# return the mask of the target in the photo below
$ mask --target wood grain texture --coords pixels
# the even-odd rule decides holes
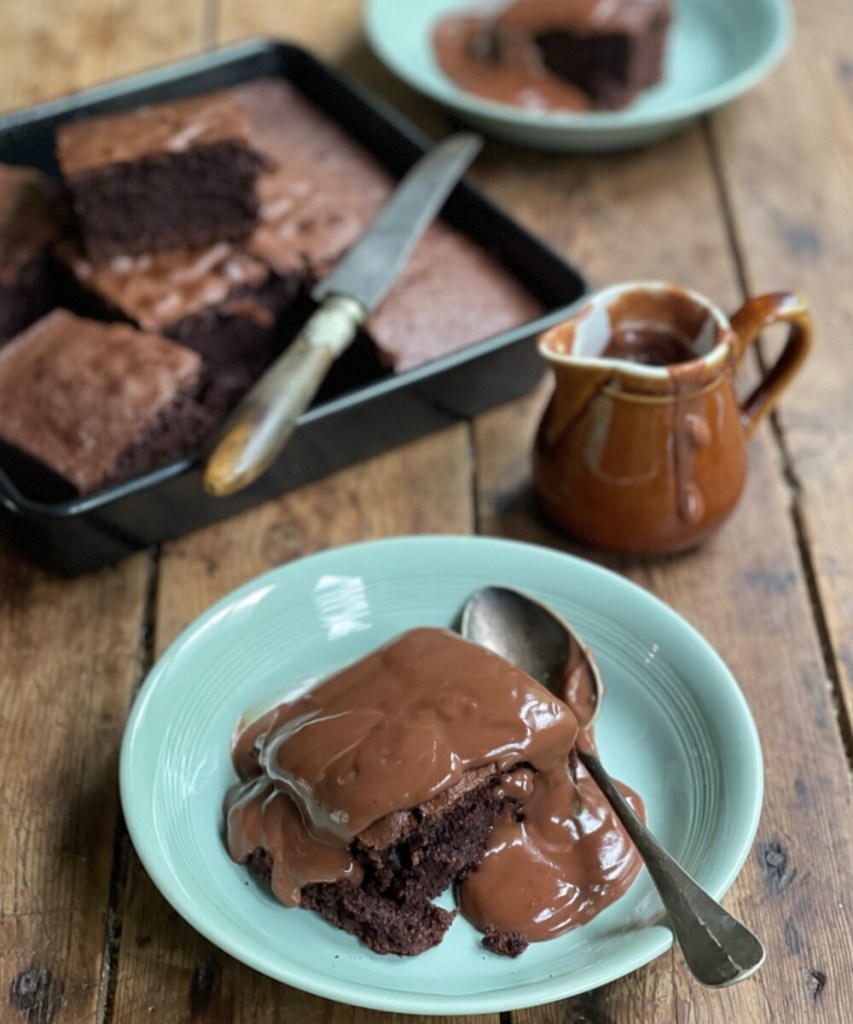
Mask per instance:
[[[322,59],[339,63],[361,36],[362,5],[351,0],[324,0],[322,7],[313,0],[259,0],[249,5],[236,0],[220,0],[218,7],[217,27],[219,43],[226,43],[247,37],[266,36],[284,39],[310,48]]]
[[[393,98],[393,105],[427,132],[437,138],[449,133],[451,122],[439,107],[424,102],[420,96],[403,84],[375,58],[364,36],[361,26],[363,3],[350,0],[324,0],[321,6],[316,0],[255,0],[250,4],[235,0],[220,0],[216,27],[218,43],[225,44],[246,38],[262,36],[284,40],[306,48],[324,60],[331,61],[338,70],[356,79],[378,96]]]
[[[52,580],[0,548],[0,702],[3,726],[0,750],[0,1019],[13,1021],[94,1020],[97,1012],[104,953],[111,941],[110,883],[118,809],[117,765],[120,737],[139,670],[139,641],[142,631],[147,560],[144,555],[79,581]]]
[[[2,30],[3,67],[0,76],[0,112],[22,107],[190,55],[201,49],[206,0],[148,0],[143,4],[128,0],[72,0],[68,4],[58,0],[0,0],[0,23]]]
[[[755,93],[727,112],[719,127],[726,179],[742,245],[744,270],[750,288],[759,291],[795,286],[808,300],[815,320],[816,344],[805,369],[785,397],[779,413],[794,488],[793,495],[813,562],[816,590],[824,605],[847,723],[853,716],[853,563],[843,553],[853,548],[853,432],[850,421],[850,382],[853,369],[853,291],[850,287],[850,269],[853,264],[853,83],[853,7],[844,0],[828,0],[822,4],[796,3],[798,34],[793,52],[771,79],[771,88]]]
[[[273,1024],[389,1024],[400,1017],[342,1006],[271,982],[223,955],[174,914],[149,880],[118,824],[116,758],[131,695],[142,670],[193,618],[224,594],[260,572],[332,546],[373,537],[426,532],[482,533],[526,539],[597,560],[659,595],[697,627],[726,659],[751,703],[765,751],[765,806],[753,851],[725,903],[760,932],[769,960],[756,977],[730,991],[710,992],[693,984],[676,950],[611,986],[548,1006],[456,1021],[467,1024],[694,1024],[752,1020],[847,1024],[853,999],[849,879],[853,873],[853,821],[849,767],[853,681],[853,448],[846,407],[853,369],[847,346],[853,327],[853,301],[847,279],[853,255],[853,11],[848,0],[797,1],[798,43],[782,67],[750,95],[671,140],[640,152],[594,157],[532,153],[490,140],[473,173],[485,190],[586,273],[593,287],[631,278],[669,278],[700,289],[731,310],[750,292],[797,286],[813,307],[819,343],[806,368],[752,444],[748,487],[732,519],[704,547],[680,557],[645,561],[589,552],[554,531],[538,514],[530,486],[529,447],[549,393],[547,383],[522,400],[360,465],[165,547],[158,560],[143,554],[80,580],[49,579],[0,547],[0,696],[3,702],[0,790],[0,1019],[14,1024],[227,1022]],[[0,109],[10,109],[239,38],[268,34],[298,41],[371,85],[436,136],[451,124],[440,110],[400,84],[372,57],[361,34],[359,0],[153,0],[141,6],[127,0],[1,1]]]

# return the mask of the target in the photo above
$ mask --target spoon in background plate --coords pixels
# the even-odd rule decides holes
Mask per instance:
[[[697,885],[649,831],[619,791],[589,744],[579,743],[577,755],[615,811],[643,859],[668,915],[670,926],[692,974],[705,986],[720,987],[734,984],[752,975],[764,961],[765,951],[759,939]],[[581,728],[588,731],[599,714],[604,691],[601,675],[592,655],[575,632],[557,613],[544,604],[520,592],[500,586],[487,586],[476,591],[465,604],[461,621],[461,635],[497,653],[526,672],[576,709]]]

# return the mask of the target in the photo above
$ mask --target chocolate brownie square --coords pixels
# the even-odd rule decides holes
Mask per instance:
[[[155,332],[196,350],[202,357],[206,406],[217,415],[226,410],[252,383],[281,348],[282,341],[274,329],[280,317],[303,283],[301,274],[277,275],[264,263],[226,241],[199,250],[178,249],[133,256],[119,255],[97,265],[67,246],[64,253],[81,289],[76,305],[88,315],[102,319],[125,320],[146,331]]]
[[[68,122],[59,127],[56,140],[59,163],[73,196],[88,255],[98,261],[123,253],[137,254],[175,247],[202,247],[221,240],[238,240],[251,232],[257,213],[256,181],[262,159],[248,146],[244,110],[229,91],[219,91],[192,98]]]
[[[283,274],[302,268],[310,284],[324,276],[368,228],[393,191],[395,181],[376,159],[288,83],[262,79],[235,88],[235,94],[246,109],[252,145],[265,157],[265,169],[257,182],[261,202],[258,225],[246,243],[247,250]],[[366,325],[366,344],[348,360],[347,373],[352,375],[356,359],[377,374],[383,367],[400,373],[528,321],[542,313],[541,304],[482,246],[440,219],[427,230],[391,292]],[[368,345],[373,345],[372,359],[367,357]]]
[[[52,254],[53,245],[68,227],[69,213],[66,197],[58,183],[33,168],[5,165],[0,165],[0,345],[9,340],[57,304],[62,294],[63,273]]]
[[[542,306],[485,248],[441,221],[436,221],[427,231],[395,284],[380,307],[368,318],[365,328],[383,363],[399,373],[422,365],[532,320],[543,312]]]
[[[277,79],[260,79],[235,87],[234,94],[246,113],[250,143],[264,158],[264,169],[258,179],[259,210],[258,223],[246,243],[248,250],[282,274],[301,269],[313,280],[330,270],[335,263],[362,234],[393,192],[394,180],[378,161],[288,82]]]
[[[499,774],[493,766],[467,771],[460,782],[436,797],[408,811],[393,813],[363,832],[353,841],[353,854],[363,870],[363,880],[358,888],[347,881],[306,884],[301,895],[301,907],[318,911],[329,923],[359,937],[374,952],[413,956],[441,942],[457,913],[431,903],[456,879],[462,878],[478,866],[490,832],[506,801],[500,794]]]
[[[26,494],[34,461],[72,484],[79,494],[89,493],[105,485],[135,476],[177,459],[196,449],[212,428],[209,418],[196,401],[202,362],[197,353],[156,335],[141,332],[126,324],[105,324],[83,319],[58,308],[0,350],[0,434],[4,466]],[[30,458],[16,460],[16,452]]]

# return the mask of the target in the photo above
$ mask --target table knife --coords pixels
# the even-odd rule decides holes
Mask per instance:
[[[463,131],[432,147],[402,178],[391,197],[364,234],[329,275],[315,285],[310,295],[319,305],[292,342],[237,405],[214,440],[203,469],[203,486],[211,495],[224,496],[238,492],[260,477],[277,457],[291,435],[302,412],[309,406],[333,363],[351,343],[369,314],[378,307],[399,275],[414,248],[482,146],[481,137]]]

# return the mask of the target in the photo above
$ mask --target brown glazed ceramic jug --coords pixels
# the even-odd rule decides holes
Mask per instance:
[[[612,287],[593,296],[572,319],[548,330],[539,338],[539,351],[555,371],[555,389],[536,436],[533,465],[534,486],[547,515],[565,532],[596,547],[641,554],[675,552],[694,546],[721,524],[735,506],[743,488],[747,469],[746,444],[757,424],[799,368],[812,342],[811,320],[802,299],[785,291],[749,299],[731,319],[700,294],[665,283],[635,283]],[[780,321],[790,324],[787,340],[775,362],[745,400],[737,398],[733,381],[743,356],[760,331]]]

